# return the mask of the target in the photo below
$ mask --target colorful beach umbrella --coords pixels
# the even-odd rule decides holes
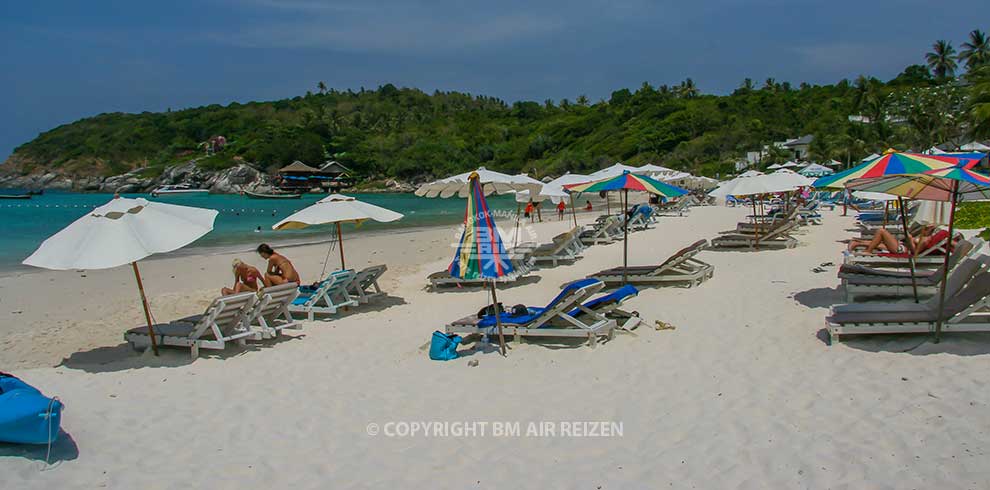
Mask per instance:
[[[958,166],[937,169],[914,175],[893,175],[884,177],[853,180],[846,184],[849,189],[885,193],[915,199],[950,202],[950,213],[948,229],[949,243],[951,244],[954,232],[954,218],[957,202],[961,200],[983,200],[990,199],[990,177],[969,169],[973,163],[967,160]],[[947,246],[943,268],[943,275],[939,292],[939,302],[935,333],[935,342],[939,342],[943,321],[944,305],[950,253]]]
[[[452,277],[464,279],[490,279],[491,292],[501,353],[505,355],[505,343],[498,305],[495,280],[513,272],[513,266],[506,253],[493,216],[486,202],[484,190],[477,173],[473,173],[468,177],[470,192],[467,196],[467,205],[465,213],[464,228],[453,260],[448,269]]]
[[[874,178],[888,175],[905,174],[920,174],[928,171],[956,166],[969,162],[970,158],[965,158],[946,155],[929,155],[899,152],[888,150],[883,155],[847,170],[816,179],[811,186],[821,189],[844,189],[849,181],[862,178]],[[972,164],[976,163],[975,159]]]
[[[625,285],[628,253],[628,224],[630,217],[628,211],[628,194],[629,190],[645,192],[665,198],[670,198],[682,196],[688,194],[687,190],[641,175],[637,175],[626,171],[622,174],[602,180],[584,183],[565,185],[565,189],[573,193],[622,191],[624,197],[623,210],[624,222],[623,226],[624,236],[623,265],[623,282]]]

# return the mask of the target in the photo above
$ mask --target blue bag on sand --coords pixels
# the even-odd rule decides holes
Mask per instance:
[[[0,442],[35,444],[50,444],[58,437],[63,405],[56,399],[46,397],[33,387],[13,376],[0,373]]]
[[[458,358],[456,350],[458,344],[462,343],[462,337],[453,333],[449,335],[439,331],[435,331],[432,336],[429,354],[431,360],[452,360]]]

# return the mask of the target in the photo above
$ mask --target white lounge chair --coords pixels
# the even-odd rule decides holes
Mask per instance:
[[[289,307],[289,311],[295,313],[306,313],[308,321],[313,321],[316,314],[334,315],[340,308],[357,305],[358,301],[350,296],[348,288],[357,275],[352,269],[332,271],[328,278],[313,287],[300,287],[298,296]]]
[[[533,261],[538,264],[547,262],[551,262],[554,267],[557,266],[559,261],[573,261],[578,259],[583,248],[578,237],[579,227],[567,232],[559,235],[553,238],[552,242],[541,245],[534,250],[532,256]]]
[[[235,342],[239,345],[245,345],[247,338],[260,339],[259,333],[250,329],[248,325],[249,315],[258,299],[256,293],[248,292],[221,297],[214,300],[203,314],[185,318],[168,323],[153,326],[156,343],[160,346],[189,347],[193,359],[198,358],[200,348],[223,350],[229,342]],[[151,340],[147,326],[133,328],[125,333],[124,338],[134,349],[143,349],[151,346]]]
[[[387,266],[383,264],[380,265],[370,266],[358,272],[348,288],[348,292],[352,298],[357,298],[358,302],[362,304],[368,303],[371,299],[383,296],[386,294],[381,288],[378,281],[387,270]]]
[[[278,336],[282,330],[287,329],[298,330],[302,328],[301,323],[292,318],[289,307],[299,294],[298,283],[287,283],[282,285],[267,287],[258,292],[259,298],[249,316],[248,323],[251,329],[260,332],[262,338],[273,338]]]

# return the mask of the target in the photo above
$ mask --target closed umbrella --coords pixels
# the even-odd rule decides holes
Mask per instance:
[[[369,219],[379,222],[392,222],[402,218],[403,214],[349,197],[341,194],[333,194],[293,214],[272,226],[273,230],[300,229],[315,225],[336,224],[337,239],[340,252],[341,269],[345,268],[341,223],[353,223],[358,224]],[[327,265],[324,261],[324,273]]]
[[[508,258],[493,216],[487,204],[480,177],[473,173],[469,178],[469,190],[465,214],[464,229],[453,260],[448,269],[452,277],[464,279],[491,279],[490,284],[501,354],[506,355],[505,342],[498,304],[495,280],[509,274],[513,271],[512,263]]]
[[[106,269],[130,264],[134,273],[149,330],[153,352],[158,353],[151,314],[137,262],[153,254],[169,252],[180,248],[211,232],[218,212],[214,210],[160,203],[141,198],[135,199],[118,197],[86,214],[43,242],[35,252],[22,262],[26,265],[55,270],[90,269]]]

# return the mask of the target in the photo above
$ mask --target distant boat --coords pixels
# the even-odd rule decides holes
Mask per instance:
[[[244,194],[250,198],[259,199],[297,199],[301,198],[301,194],[297,193],[257,193],[244,190]]]
[[[180,184],[176,185],[164,185],[151,191],[151,196],[156,197],[165,195],[196,194],[205,194],[209,193],[209,189],[195,189],[185,184]]]
[[[0,194],[0,199],[31,199],[33,194],[28,193],[26,194]]]

